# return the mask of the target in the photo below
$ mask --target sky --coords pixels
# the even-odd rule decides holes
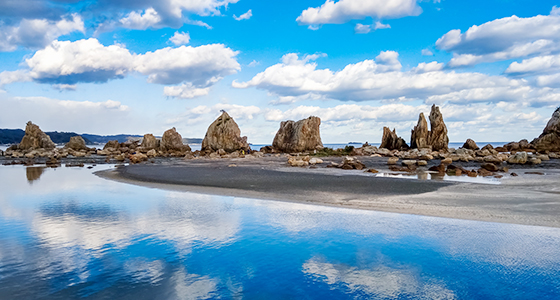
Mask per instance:
[[[471,138],[478,142],[505,142],[538,137],[560,100],[560,2],[544,0],[337,0],[0,0],[0,128],[23,128],[30,119],[46,131],[67,131],[96,134],[160,134],[174,126],[183,137],[203,138],[209,125],[224,109],[234,118],[250,143],[270,145],[281,121],[302,119],[312,115],[322,118],[321,135],[324,143],[380,142],[384,125],[394,129],[407,141],[421,111],[427,116],[433,103],[440,106],[452,143]]]

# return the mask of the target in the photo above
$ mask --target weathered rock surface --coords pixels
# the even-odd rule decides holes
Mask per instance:
[[[103,150],[105,150],[109,148],[116,149],[120,148],[119,147],[119,142],[116,140],[112,140],[110,141],[109,141],[104,145]]]
[[[182,136],[176,131],[175,127],[174,127],[164,132],[160,145],[160,148],[164,151],[172,151],[185,152],[192,151],[188,145],[184,145],[182,140]]]
[[[418,123],[411,132],[411,143],[410,147],[413,148],[427,148],[428,146],[428,133],[429,135],[428,125],[423,113],[420,113]]]
[[[400,137],[398,137],[396,133],[396,129],[395,128],[392,132],[388,127],[383,127],[383,134],[381,143],[380,148],[385,148],[389,150],[405,150],[409,148],[405,141]]]
[[[154,149],[158,149],[160,145],[160,141],[156,139],[156,137],[152,134],[145,134],[143,137],[143,138],[142,142],[140,146],[144,149],[149,151],[150,150]]]
[[[432,150],[436,151],[447,150],[448,148],[449,139],[447,135],[447,129],[443,119],[443,117],[438,106],[433,105],[429,116],[430,124],[430,131],[428,137],[428,145],[432,146]]]
[[[471,139],[467,139],[465,143],[463,144],[462,148],[473,150],[479,150],[479,148],[474,140]]]
[[[507,162],[511,164],[523,164],[527,163],[528,157],[527,153],[525,152],[518,152],[516,153],[510,157],[509,158]]]
[[[49,136],[42,131],[38,126],[29,121],[26,126],[25,134],[18,146],[19,150],[30,150],[42,148],[47,149],[52,149],[56,148],[56,146]]]
[[[312,115],[311,117],[295,122],[290,120],[281,122],[280,128],[276,134],[272,145],[273,149],[280,152],[288,152],[286,153],[297,152],[310,151],[323,148],[323,146],[320,135],[320,127],[321,119]]]
[[[80,136],[73,136],[67,144],[65,144],[64,148],[71,149],[77,151],[84,150],[88,150],[84,139]]]
[[[537,138],[531,142],[534,146],[536,150],[540,152],[549,151],[560,151],[560,107],[555,110],[555,111],[545,127],[542,134]]]
[[[202,150],[217,151],[222,149],[228,153],[240,150],[247,151],[250,149],[247,141],[247,137],[241,137],[241,132],[237,124],[232,117],[231,117],[224,111],[209,127],[202,143]]]

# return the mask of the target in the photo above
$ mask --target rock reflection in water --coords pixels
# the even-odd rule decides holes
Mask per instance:
[[[44,173],[45,167],[26,167],[26,175],[27,179],[30,184],[37,180],[39,180],[42,174]]]

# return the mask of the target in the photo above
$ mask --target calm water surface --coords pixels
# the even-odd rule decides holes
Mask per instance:
[[[480,222],[344,209],[151,189],[104,180],[91,173],[107,166],[92,169],[0,167],[0,299],[331,299],[560,299],[560,229]]]

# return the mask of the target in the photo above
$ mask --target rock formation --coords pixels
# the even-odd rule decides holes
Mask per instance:
[[[26,126],[25,134],[20,143],[18,147],[21,150],[30,150],[43,148],[46,149],[52,149],[56,148],[56,146],[49,136],[42,131],[38,126],[29,121]]]
[[[119,147],[119,142],[116,140],[112,140],[110,141],[109,141],[104,145],[103,150],[105,150],[109,148],[116,149],[120,148]]]
[[[182,140],[182,136],[176,131],[175,127],[174,127],[164,132],[160,145],[161,150],[166,151],[170,151],[187,152],[192,150],[188,145],[184,145]]]
[[[467,139],[465,143],[463,144],[462,148],[473,150],[479,150],[479,148],[474,140],[470,139]]]
[[[281,122],[280,127],[273,141],[272,146],[274,150],[281,152],[298,152],[309,151],[323,148],[323,146],[320,135],[320,118],[313,116],[296,122],[290,120]]]
[[[536,148],[535,149],[540,152],[551,151],[555,152],[560,151],[560,107],[558,107],[553,114],[551,118],[544,129],[542,134],[537,138],[530,143]]]
[[[141,146],[144,149],[148,151],[150,150],[159,148],[160,145],[160,141],[156,139],[154,135],[152,134],[145,134],[142,141]]]
[[[247,141],[247,137],[241,137],[241,132],[237,124],[232,117],[224,111],[209,127],[203,140],[202,145],[202,151],[209,151],[213,152],[222,149],[226,152],[229,153],[240,150],[247,151],[251,150]]]
[[[441,113],[438,107],[434,104],[431,109],[429,117],[430,123],[430,131],[428,137],[428,143],[432,148],[433,151],[447,150],[449,141],[447,134],[447,129],[445,124]]]
[[[429,134],[427,122],[425,118],[423,113],[420,113],[418,123],[411,132],[411,148],[420,148],[418,149],[427,148],[428,146],[428,134]]]
[[[77,151],[84,150],[88,150],[84,139],[80,136],[74,136],[72,137],[71,137],[69,142],[64,146],[64,148],[71,149]]]
[[[388,127],[384,127],[383,130],[382,142],[381,143],[380,148],[385,148],[391,150],[405,150],[409,148],[405,141],[400,137],[398,137],[396,133],[396,129],[395,128],[392,132]]]

